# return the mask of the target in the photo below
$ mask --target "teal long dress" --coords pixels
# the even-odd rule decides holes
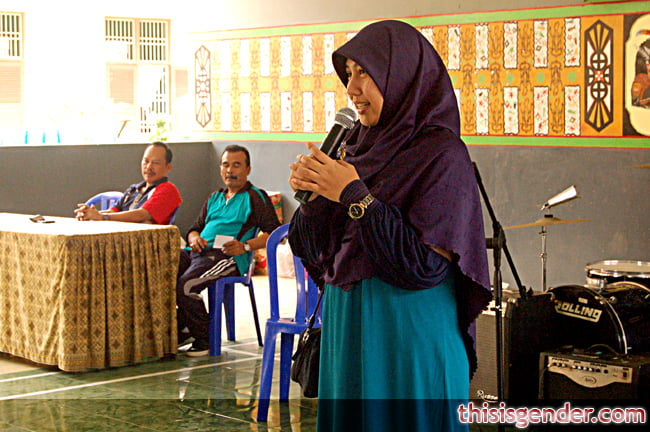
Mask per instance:
[[[363,280],[348,291],[327,285],[325,290],[322,314],[323,325],[321,345],[318,427],[318,432],[400,432],[429,432],[468,431],[468,426],[458,421],[457,407],[467,402],[469,387],[469,366],[466,352],[458,325],[453,277],[451,268],[444,282],[430,289],[414,291],[396,288],[376,278]]]

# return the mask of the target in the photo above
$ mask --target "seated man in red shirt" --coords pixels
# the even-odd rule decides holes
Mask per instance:
[[[94,205],[78,204],[75,212],[77,220],[108,220],[125,222],[163,224],[169,224],[173,214],[182,201],[180,194],[175,185],[168,181],[167,174],[172,169],[172,153],[166,144],[159,142],[154,142],[145,149],[141,164],[142,174],[144,181],[130,186],[125,192],[122,198],[114,206],[107,210],[99,211]]]

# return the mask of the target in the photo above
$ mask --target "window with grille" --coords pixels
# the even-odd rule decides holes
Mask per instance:
[[[105,25],[106,57],[107,55],[109,82],[109,95],[115,103],[130,104],[132,118],[137,118],[139,131],[143,134],[150,134],[155,130],[156,122],[169,114],[169,93],[170,77],[168,60],[169,38],[169,21],[121,18],[106,18]]]
[[[22,15],[18,13],[0,12],[0,104],[20,104],[22,101],[22,74],[23,52],[23,19]],[[6,112],[0,113],[0,120],[5,120],[12,124],[20,121],[17,117],[19,110],[13,110],[13,115]]]
[[[167,28],[167,23],[162,21],[140,21],[140,60],[144,62],[167,62],[167,47],[168,43]]]
[[[134,61],[134,46],[135,42],[134,29],[134,20],[116,19],[107,19],[105,24],[106,28],[106,40],[107,56],[109,61]]]
[[[0,12],[0,59],[17,59],[22,58],[22,42],[23,44],[22,15],[15,13],[8,13]]]

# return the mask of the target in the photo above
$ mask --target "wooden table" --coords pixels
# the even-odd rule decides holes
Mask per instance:
[[[177,227],[105,221],[78,221],[73,218],[45,217],[50,223],[33,223],[29,215],[0,213],[0,350],[41,364],[58,366],[61,370],[74,372],[133,364],[175,353],[177,344],[176,329],[175,287],[178,265],[180,237]]]

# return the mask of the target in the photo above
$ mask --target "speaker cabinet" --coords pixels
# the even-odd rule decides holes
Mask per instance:
[[[558,348],[558,332],[553,302],[550,294],[542,293],[524,299],[503,295],[507,300],[503,309],[502,333],[503,347],[503,369],[504,399],[512,404],[530,404],[537,401],[539,389],[539,357],[541,352]],[[478,361],[478,368],[470,384],[470,398],[491,401],[498,400],[497,363],[497,343],[495,310],[487,310],[480,315],[476,322],[476,345]]]
[[[650,400],[650,355],[614,355],[607,353],[587,354],[582,350],[557,350],[540,353],[540,376],[542,377],[539,396],[543,400],[613,400],[646,401]]]
[[[470,383],[470,399],[482,399],[490,401],[497,399],[498,392],[497,373],[497,365],[496,332],[495,312],[491,310],[494,304],[492,302],[492,307],[488,310],[481,313],[476,321],[476,334],[475,341],[478,363],[477,369]]]

